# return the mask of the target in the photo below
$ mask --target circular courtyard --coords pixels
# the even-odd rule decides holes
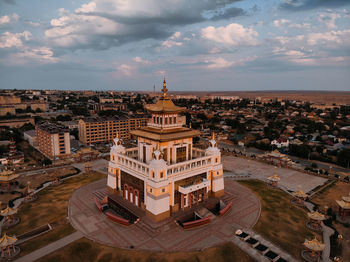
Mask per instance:
[[[141,217],[139,222],[128,227],[123,226],[116,224],[108,219],[105,215],[99,212],[95,205],[93,192],[97,191],[102,192],[106,191],[106,179],[97,181],[82,187],[73,192],[69,201],[68,214],[70,222],[75,229],[81,232],[87,238],[102,244],[115,247],[126,248],[130,248],[154,251],[165,251],[169,252],[178,251],[188,251],[199,250],[214,246],[231,240],[235,230],[243,228],[248,229],[253,227],[259,218],[261,209],[260,202],[257,196],[248,189],[229,178],[225,178],[225,195],[223,198],[227,201],[232,201],[232,209],[224,216],[213,219],[210,224],[189,230],[185,230],[176,224],[174,219],[171,217],[161,222],[155,223],[145,216]]]

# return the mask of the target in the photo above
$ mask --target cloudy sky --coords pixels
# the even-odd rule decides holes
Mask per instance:
[[[164,75],[167,79],[169,89],[178,91],[229,90],[350,90],[350,0],[162,0],[0,0],[0,88],[37,89],[148,90],[152,91],[154,83],[159,90]]]

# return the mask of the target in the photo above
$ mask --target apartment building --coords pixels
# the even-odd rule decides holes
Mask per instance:
[[[70,155],[70,138],[69,129],[55,124],[53,123],[46,122],[36,125],[36,138],[38,146],[41,152],[46,156],[51,159],[60,158],[64,158]]]
[[[146,126],[149,119],[147,115],[135,115],[131,116],[125,115],[119,115],[111,117],[101,117],[87,118],[79,120],[78,126],[79,132],[79,141],[86,145],[97,143],[107,143],[112,141],[118,134],[121,139],[130,139],[130,131],[142,127]]]

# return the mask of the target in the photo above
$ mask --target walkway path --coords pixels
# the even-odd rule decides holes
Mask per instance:
[[[216,217],[209,225],[186,231],[176,225],[173,218],[166,219],[161,223],[153,223],[145,216],[141,217],[140,221],[135,225],[128,227],[124,227],[116,224],[109,220],[105,215],[100,213],[96,207],[93,200],[93,192],[106,189],[106,179],[97,181],[82,187],[73,192],[69,202],[68,213],[71,224],[74,228],[83,233],[85,237],[104,245],[125,248],[130,248],[132,245],[134,249],[156,251],[165,251],[170,252],[199,250],[214,246],[231,240],[235,230],[242,228],[247,229],[252,228],[257,221],[260,215],[260,200],[249,189],[237,183],[231,179],[225,178],[225,198],[230,199],[233,203],[232,208],[224,217]]]
[[[54,242],[35,251],[16,260],[14,261],[17,262],[31,262],[36,260],[53,252],[77,240],[83,237],[82,233],[78,231],[77,231],[67,236]]]
[[[334,234],[334,230],[331,228],[327,226],[322,222],[321,223],[323,230],[323,239],[325,246],[325,248],[322,253],[322,261],[325,262],[329,262],[333,261],[329,258],[330,256],[330,251],[331,247],[330,242],[330,236]],[[304,203],[306,207],[310,212],[314,212],[313,207],[314,209],[314,204],[306,201]]]

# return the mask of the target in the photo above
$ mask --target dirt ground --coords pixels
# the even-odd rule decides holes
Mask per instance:
[[[10,200],[14,199],[20,196],[20,194],[18,193],[13,194],[11,193],[2,193],[4,194],[0,194],[0,203],[1,201],[0,209],[1,207],[5,208]]]
[[[237,247],[232,243],[228,243],[217,247],[209,248],[200,252],[187,252],[165,253],[159,253],[140,251],[127,250],[101,245],[84,238],[83,239],[76,241],[65,247],[49,255],[38,260],[38,262],[72,261],[84,261],[88,262],[93,261],[106,262],[110,261],[137,262],[209,262],[213,261],[218,262],[234,261],[245,262],[255,261]]]
[[[322,192],[313,198],[312,197],[312,202],[316,203],[319,207],[321,210],[325,207],[323,206],[332,207],[333,210],[337,210],[337,205],[335,201],[336,200],[340,200],[344,196],[348,196],[350,192],[350,184],[343,182],[339,181],[327,188]]]
[[[320,210],[323,210],[325,206],[330,207],[336,211],[338,207],[335,200],[341,200],[342,196],[347,196],[350,192],[350,184],[348,183],[338,181],[338,182],[334,184],[311,200],[318,205]],[[343,240],[342,257],[345,258],[350,258],[350,228],[346,227],[342,224],[337,222],[332,222],[337,231],[343,236]],[[345,261],[347,260],[342,260]]]

